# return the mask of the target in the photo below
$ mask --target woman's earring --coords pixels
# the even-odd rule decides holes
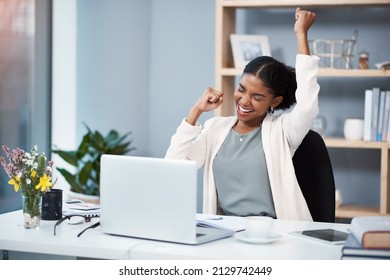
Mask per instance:
[[[269,111],[272,115],[274,113],[274,109],[275,108],[271,107],[270,106]]]

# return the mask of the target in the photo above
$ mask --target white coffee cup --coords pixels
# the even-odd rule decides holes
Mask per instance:
[[[351,140],[360,140],[363,138],[364,128],[364,120],[362,119],[352,118],[348,118],[345,120],[344,127],[344,135],[346,139]]]
[[[250,238],[257,239],[263,239],[268,237],[271,231],[273,223],[273,218],[264,216],[249,216],[251,217],[246,217],[245,221],[246,229],[247,236]]]

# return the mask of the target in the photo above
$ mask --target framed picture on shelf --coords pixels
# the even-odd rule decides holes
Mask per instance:
[[[251,35],[231,34],[230,37],[233,55],[234,64],[235,68],[244,68],[248,62],[255,58],[259,56],[271,56],[271,53],[268,38],[266,35]]]

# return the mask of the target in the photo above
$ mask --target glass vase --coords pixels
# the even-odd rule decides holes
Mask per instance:
[[[41,195],[37,194],[33,194],[35,195],[22,195],[22,207],[23,211],[24,227],[27,229],[32,229],[39,228],[41,219],[41,209],[42,199]]]

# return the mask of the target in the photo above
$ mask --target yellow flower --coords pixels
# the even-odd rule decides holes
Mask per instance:
[[[51,181],[51,177],[48,177],[45,173],[40,179],[39,183],[35,186],[35,189],[40,189],[42,193],[43,192],[50,188],[53,185]]]
[[[15,192],[19,192],[18,191],[21,186],[20,179],[20,177],[14,177],[16,178],[11,178],[8,182],[8,184],[15,186],[14,187]]]
[[[31,177],[34,178],[35,178],[37,172],[35,171],[37,170],[32,170],[31,173]]]

